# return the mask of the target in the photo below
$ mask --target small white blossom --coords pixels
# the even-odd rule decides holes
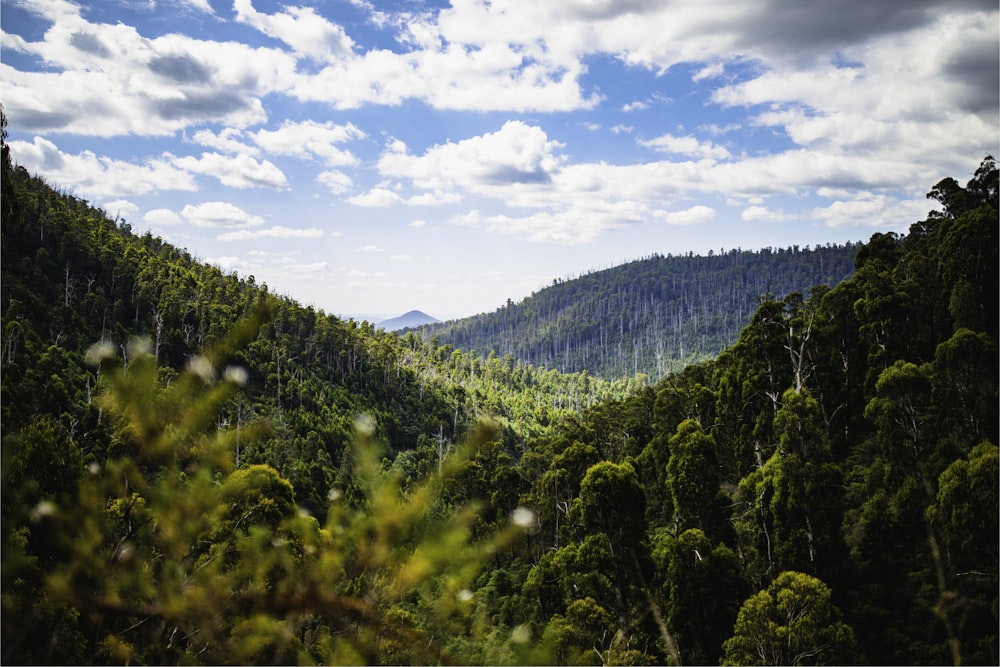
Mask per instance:
[[[515,627],[512,632],[511,641],[518,644],[527,644],[531,638],[530,628],[526,625],[522,624]]]
[[[152,345],[151,340],[147,337],[137,337],[130,340],[127,347],[128,357],[130,360],[138,357],[147,356],[152,354]]]
[[[366,413],[361,413],[356,417],[354,425],[357,432],[361,435],[369,437],[375,435],[376,425],[375,421],[371,416]]]
[[[98,366],[102,363],[115,357],[116,348],[111,341],[104,339],[90,346],[86,353],[85,359],[87,363],[94,366]]]
[[[187,366],[188,370],[198,376],[206,383],[211,382],[214,376],[214,369],[209,359],[201,355],[197,355],[190,358]]]
[[[512,516],[512,520],[514,524],[522,528],[529,529],[535,527],[536,518],[534,512],[526,507],[520,506],[513,511]]]
[[[30,512],[30,518],[33,522],[37,522],[43,518],[51,516],[55,514],[57,510],[57,506],[52,502],[48,500],[41,500]]]
[[[224,372],[224,379],[229,382],[238,386],[245,386],[248,380],[248,373],[243,367],[235,366],[228,366]]]

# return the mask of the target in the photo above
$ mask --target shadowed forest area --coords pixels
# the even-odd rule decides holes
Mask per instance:
[[[2,651],[4,663],[691,664],[998,664],[998,536],[997,167],[989,156],[965,185],[946,177],[928,192],[941,207],[904,234],[877,234],[855,249],[851,275],[780,296],[758,296],[737,339],[718,354],[656,377],[564,373],[509,353],[485,355],[412,332],[399,335],[324,314],[218,268],[50,186],[14,163],[4,144],[2,180]]]

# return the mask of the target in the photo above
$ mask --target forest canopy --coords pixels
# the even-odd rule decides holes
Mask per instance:
[[[653,383],[639,376],[610,381],[468,350],[328,316],[192,258],[189,254],[45,184],[13,164],[4,145],[2,211],[2,653],[7,663],[55,663],[700,664],[998,664],[998,620],[997,167],[988,156],[965,186],[946,177],[927,195],[941,206],[904,234],[877,234],[856,249],[852,275],[841,281],[760,300],[735,341],[716,356],[668,373]]]

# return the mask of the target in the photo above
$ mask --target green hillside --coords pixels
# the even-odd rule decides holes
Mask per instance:
[[[963,664],[997,664],[1000,574],[997,310],[998,303],[997,168],[989,157],[965,186],[944,178],[929,193],[944,207],[903,234],[878,234],[856,249],[855,272],[837,285],[761,300],[733,344],[650,385],[640,377],[610,383],[585,373],[565,374],[506,356],[476,354],[323,314],[203,263],[155,237],[143,236],[11,164],[5,149],[2,171],[0,397],[2,401],[2,656],[8,664]]]
[[[587,371],[591,375],[610,379],[645,374],[656,381],[686,365],[715,357],[735,341],[762,299],[798,292],[806,294],[816,285],[834,286],[853,272],[857,244],[808,248],[767,249],[756,251],[731,250],[709,255],[654,256],[555,283],[516,303],[510,301],[495,312],[419,328],[423,336],[463,349],[514,357],[537,365],[569,372]]]

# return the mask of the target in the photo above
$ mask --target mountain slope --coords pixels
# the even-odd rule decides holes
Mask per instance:
[[[758,251],[732,250],[723,254],[667,256],[658,255],[552,284],[517,303],[510,301],[495,312],[420,328],[423,335],[465,350],[475,350],[484,355],[491,352],[566,372],[586,371],[597,377],[614,378],[644,373],[657,380],[689,363],[713,357],[737,339],[763,297],[781,297],[797,291],[807,295],[811,288],[822,283],[831,287],[852,274],[859,243],[812,248],[765,249]]]
[[[431,324],[439,322],[439,320],[419,310],[411,310],[403,315],[385,320],[378,323],[376,327],[389,331],[397,331],[402,329],[418,327],[424,325]]]
[[[248,371],[239,398],[223,407],[219,423],[269,422],[271,434],[237,451],[237,464],[268,463],[293,482],[299,503],[322,516],[351,437],[354,418],[361,412],[374,418],[378,437],[394,451],[420,450],[429,439],[457,441],[481,416],[501,420],[509,443],[556,420],[560,414],[630,390],[628,383],[603,383],[516,364],[488,366],[447,346],[438,349],[411,335],[401,337],[368,324],[327,315],[270,293],[267,287],[195,260],[189,253],[150,234],[136,236],[127,223],[114,221],[82,199],[57,192],[22,168],[4,163],[0,240],[0,330],[0,437],[14,436],[39,424],[54,423],[72,446],[96,462],[110,456],[114,437],[97,401],[103,380],[86,360],[88,349],[99,342],[126,362],[136,352],[131,342],[144,339],[168,383],[204,351],[224,339],[236,323],[264,309],[271,312],[251,341],[228,362]]]

